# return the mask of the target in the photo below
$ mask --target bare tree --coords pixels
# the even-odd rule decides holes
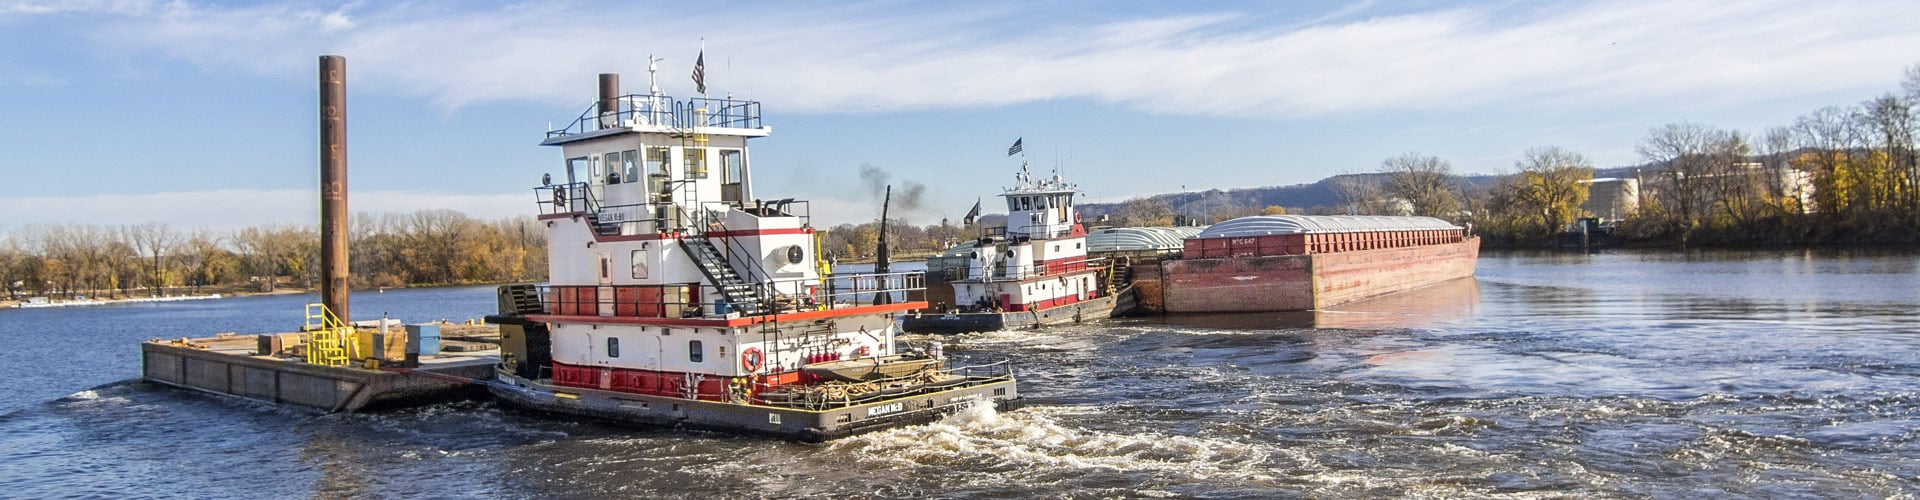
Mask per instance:
[[[149,284],[151,285],[151,296],[160,296],[166,283],[161,264],[163,254],[174,252],[181,239],[181,235],[162,223],[150,222],[122,227],[123,236],[129,240],[140,254],[150,257],[152,262]]]
[[[1747,161],[1751,149],[1744,135],[1737,131],[1717,131],[1708,138],[1704,154],[1708,175],[1702,184],[1709,197],[1708,203],[1716,208],[1736,227],[1749,225],[1764,212],[1767,206],[1763,179],[1764,169]]]
[[[1842,166],[1850,161],[1850,152],[1858,143],[1858,137],[1851,124],[1853,112],[1845,108],[1828,106],[1797,118],[1791,128],[1795,144],[1807,151],[1792,161],[1800,168],[1811,172],[1814,176],[1816,201],[1814,208],[1826,213],[1843,213],[1851,210],[1847,198],[1846,189],[1836,185],[1841,182]]]
[[[1874,190],[1868,202],[1871,208],[1891,208],[1896,205],[1909,209],[1920,207],[1920,198],[1915,198],[1914,157],[1912,149],[1916,126],[1911,101],[1889,93],[1861,104],[1860,120],[1864,136],[1882,156],[1866,163],[1862,167],[1878,170],[1869,174],[1883,188]]]
[[[22,264],[27,254],[21,249],[19,244],[11,234],[0,234],[0,290],[5,290],[5,296],[10,299],[17,297],[24,285]]]
[[[1699,216],[1711,202],[1703,183],[1715,172],[1708,153],[1710,146],[1723,132],[1706,125],[1685,121],[1654,128],[1636,149],[1642,158],[1657,165],[1664,182],[1659,191],[1665,205],[1675,210],[1676,222],[1682,226],[1682,232],[1689,231],[1697,225]]]
[[[1786,127],[1773,127],[1767,131],[1761,143],[1760,159],[1766,172],[1764,182],[1765,191],[1772,203],[1769,204],[1780,214],[1805,214],[1807,209],[1802,202],[1806,187],[1798,181],[1800,174],[1791,167],[1791,154],[1793,147],[1793,134],[1791,129]]]
[[[1174,223],[1174,213],[1170,205],[1163,199],[1152,197],[1136,197],[1125,202],[1115,211],[1114,224],[1121,227],[1170,226]]]
[[[1412,214],[1449,219],[1457,219],[1460,206],[1455,179],[1449,162],[1436,156],[1411,152],[1384,160],[1379,170],[1386,175],[1385,190],[1388,194],[1405,200],[1412,205]]]
[[[1350,215],[1402,215],[1393,211],[1386,199],[1384,188],[1377,177],[1365,174],[1347,173],[1334,176],[1328,180],[1330,187],[1342,201],[1343,206],[1341,212]]]

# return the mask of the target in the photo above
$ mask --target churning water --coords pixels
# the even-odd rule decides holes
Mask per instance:
[[[1920,257],[1908,252],[1790,252],[1491,254],[1483,256],[1478,278],[1322,312],[1134,319],[1030,332],[996,332],[944,338],[950,354],[976,359],[1016,358],[1030,407],[1008,413],[978,408],[935,424],[890,430],[819,445],[541,417],[489,402],[459,402],[377,414],[325,415],[126,382],[138,376],[136,343],[143,339],[286,329],[298,322],[303,297],[262,297],[118,307],[0,311],[0,373],[13,393],[0,404],[0,496],[195,497],[910,497],[1841,496],[1911,496],[1920,492]],[[356,315],[386,313],[410,321],[483,316],[494,302],[489,287],[356,294]]]

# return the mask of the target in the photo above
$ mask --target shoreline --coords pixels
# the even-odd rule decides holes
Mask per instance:
[[[216,290],[222,287],[206,287],[209,291],[198,294],[179,294],[154,297],[145,294],[133,293],[105,299],[90,297],[83,303],[63,298],[46,306],[20,307],[26,300],[0,299],[0,310],[77,307],[146,303],[225,299],[243,297],[291,295],[317,293],[317,290],[300,287],[284,286],[268,292],[232,290]],[[456,283],[410,284],[403,287],[385,287],[355,288],[350,291],[357,293],[382,293],[387,290],[438,288],[499,285],[513,282],[500,282],[498,283]]]

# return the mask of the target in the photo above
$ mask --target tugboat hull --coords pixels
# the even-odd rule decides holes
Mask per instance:
[[[776,436],[806,442],[819,442],[865,432],[930,422],[977,404],[992,404],[1002,412],[1024,406],[1012,378],[959,380],[940,390],[817,410],[684,399],[581,388],[556,386],[523,378],[507,371],[498,371],[491,391],[502,399],[519,406],[545,412],[596,418],[634,424]]]
[[[938,333],[947,334],[1007,330],[1033,329],[1053,325],[1070,324],[1127,315],[1133,308],[1133,292],[1129,289],[1117,294],[1100,297],[1086,301],[1033,311],[930,314],[918,313],[906,315],[902,322],[902,330],[913,333]]]

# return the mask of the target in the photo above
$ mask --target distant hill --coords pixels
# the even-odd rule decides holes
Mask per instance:
[[[1206,214],[1213,208],[1230,204],[1260,208],[1271,206],[1285,207],[1291,213],[1306,213],[1318,207],[1330,210],[1341,205],[1342,201],[1334,187],[1338,179],[1351,177],[1378,178],[1386,174],[1368,173],[1338,175],[1310,184],[1244,188],[1160,194],[1146,197],[1164,200],[1177,213]],[[1078,208],[1084,218],[1092,219],[1115,213],[1125,202],[1080,204]],[[1501,176],[1487,175],[1474,175],[1460,178],[1468,185],[1478,187],[1492,186]],[[1623,169],[1631,176],[1631,168]]]

